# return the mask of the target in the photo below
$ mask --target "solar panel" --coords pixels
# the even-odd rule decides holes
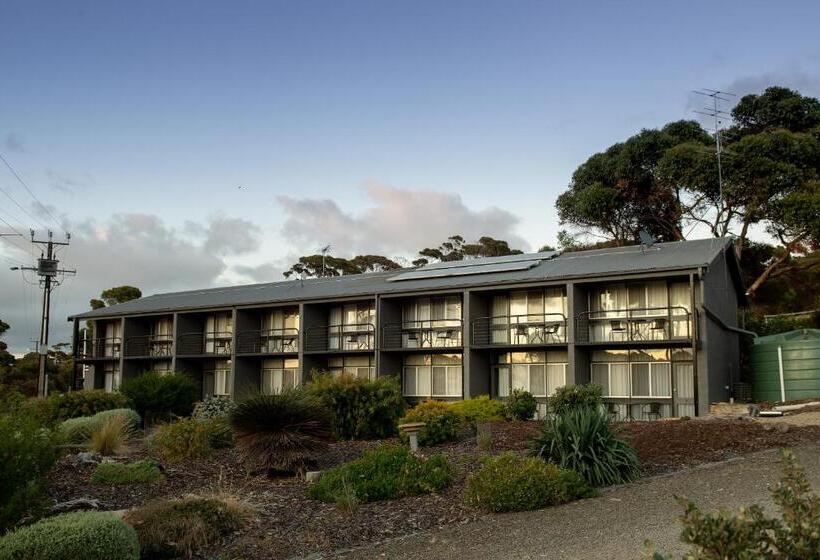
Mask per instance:
[[[537,261],[550,259],[556,255],[557,251],[549,251],[547,252],[511,255],[492,257],[486,257],[475,259],[471,259],[456,261],[442,262],[425,265],[422,269],[431,270],[449,268],[460,268],[474,266],[483,266],[498,263],[507,263],[533,261]]]
[[[389,282],[423,279],[427,279],[493,273],[526,270],[531,268],[540,263],[540,260],[531,260],[507,263],[493,263],[481,265],[462,266],[460,267],[452,266],[443,268],[431,269],[425,267],[415,270],[399,274],[388,279]]]

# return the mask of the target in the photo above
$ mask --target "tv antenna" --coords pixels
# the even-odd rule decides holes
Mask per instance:
[[[655,237],[645,229],[641,229],[638,234],[641,242],[641,247],[642,253],[646,249],[652,247],[657,241]]]
[[[719,190],[719,201],[723,201],[723,181],[721,155],[722,151],[721,134],[721,126],[724,122],[732,119],[732,115],[728,112],[721,109],[720,102],[731,102],[730,97],[737,97],[733,93],[705,88],[698,90],[693,90],[693,93],[712,99],[712,107],[706,107],[702,110],[694,110],[695,113],[714,118],[714,127],[718,170]]]
[[[320,251],[322,255],[322,277],[326,277],[326,256],[331,247],[330,243],[320,249]]]

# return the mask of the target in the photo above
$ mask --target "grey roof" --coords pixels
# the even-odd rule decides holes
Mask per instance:
[[[729,239],[710,239],[661,243],[648,248],[634,246],[564,253],[556,255],[548,253],[533,257],[541,259],[536,266],[522,270],[390,282],[390,278],[407,271],[403,270],[336,277],[286,281],[158,294],[108,307],[73,315],[68,320],[118,316],[134,314],[159,313],[198,308],[222,308],[231,306],[356,297],[372,297],[376,295],[544,281],[554,281],[577,278],[683,270],[690,270],[709,265],[732,243]],[[739,283],[739,276],[734,274],[735,281]]]

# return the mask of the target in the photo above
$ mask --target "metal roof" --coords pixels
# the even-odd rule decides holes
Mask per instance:
[[[659,243],[651,247],[633,246],[564,253],[547,257],[543,254],[531,257],[539,260],[535,266],[521,270],[511,270],[481,274],[404,280],[400,282],[389,281],[395,276],[408,273],[407,269],[395,271],[313,279],[299,279],[259,284],[205,289],[152,295],[113,306],[71,315],[70,319],[86,319],[138,314],[173,312],[179,310],[216,308],[249,305],[271,304],[335,298],[368,297],[385,294],[477,287],[508,284],[658,272],[691,270],[708,265],[724,253],[732,240],[711,238],[699,240]],[[480,264],[481,259],[477,259],[471,264]]]

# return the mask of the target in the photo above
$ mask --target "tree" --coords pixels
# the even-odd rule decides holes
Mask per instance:
[[[377,255],[358,255],[351,259],[347,259],[328,255],[315,254],[301,257],[284,275],[287,279],[294,274],[306,277],[338,276],[400,269],[401,265],[386,257]]]
[[[142,294],[141,290],[135,287],[127,285],[107,289],[102,292],[100,297],[104,301],[106,305],[110,306],[141,298]]]
[[[3,375],[14,363],[15,359],[13,355],[7,351],[8,347],[4,341],[0,340],[0,375]],[[0,321],[0,337],[2,337],[10,328],[9,324],[1,320]]]
[[[468,258],[477,258],[521,254],[521,250],[510,248],[508,242],[483,235],[476,243],[467,243],[461,235],[453,235],[448,238],[436,248],[426,248],[419,251],[420,257],[411,263],[415,266],[422,266],[430,263],[431,259],[440,262],[449,262],[462,260]]]

